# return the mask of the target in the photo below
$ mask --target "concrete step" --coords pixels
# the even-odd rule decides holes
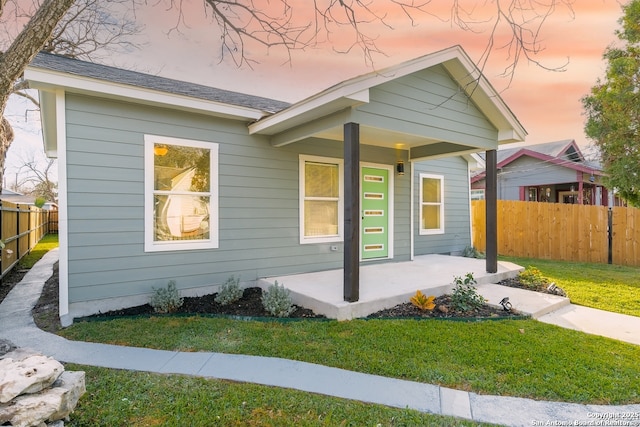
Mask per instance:
[[[497,307],[501,307],[500,302],[503,298],[508,297],[513,309],[523,314],[529,315],[535,319],[560,309],[570,304],[569,298],[511,287],[494,284],[481,284],[477,286],[478,293],[487,299],[487,303]]]

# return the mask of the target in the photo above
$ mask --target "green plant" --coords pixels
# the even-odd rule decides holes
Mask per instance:
[[[519,273],[518,277],[521,283],[525,286],[529,288],[534,289],[545,286],[549,283],[549,280],[543,276],[541,271],[537,268],[532,266],[528,266],[525,270]]]
[[[239,300],[243,295],[243,290],[240,286],[239,281],[239,277],[231,276],[221,287],[217,294],[214,301],[221,305],[227,305]]]
[[[475,247],[471,246],[466,246],[462,253],[463,258],[464,257],[473,258],[483,259],[485,258],[485,254],[477,250]]]
[[[436,296],[427,296],[423,294],[420,290],[417,290],[415,295],[410,298],[410,302],[421,310],[425,311],[429,310],[429,311],[436,307],[434,301]]]
[[[467,273],[464,278],[458,277],[459,276],[454,277],[454,284],[455,286],[451,298],[451,305],[454,311],[465,312],[477,309],[483,306],[486,301],[482,296],[478,294],[475,285],[477,283],[472,273]]]
[[[262,303],[265,310],[274,317],[288,317],[294,310],[289,290],[288,290],[283,286],[279,286],[276,280],[275,284],[269,287],[267,291],[262,296]]]
[[[34,204],[36,207],[41,208],[46,204],[46,199],[43,197],[36,197]]]
[[[156,313],[162,313],[162,314],[175,312],[179,308],[181,307],[184,301],[176,287],[176,284],[174,280],[170,280],[166,288],[153,288],[153,293],[149,303],[153,308]]]

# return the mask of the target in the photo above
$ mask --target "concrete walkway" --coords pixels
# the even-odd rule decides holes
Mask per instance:
[[[29,347],[62,361],[111,368],[153,372],[182,374],[282,387],[401,408],[408,408],[436,414],[450,415],[467,419],[510,426],[553,425],[614,425],[605,423],[587,424],[596,421],[630,421],[630,425],[640,426],[640,419],[618,418],[625,414],[640,414],[640,404],[619,406],[587,405],[541,401],[521,398],[480,395],[433,385],[360,373],[308,363],[276,358],[212,353],[175,352],[71,341],[42,331],[32,322],[31,309],[37,301],[45,282],[53,274],[53,266],[58,259],[58,250],[53,250],[46,254],[0,304],[0,338],[6,339],[21,347]]]

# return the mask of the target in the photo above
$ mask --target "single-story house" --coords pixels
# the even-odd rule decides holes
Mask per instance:
[[[619,203],[618,199],[602,184],[604,173],[601,165],[597,162],[586,160],[575,140],[570,139],[554,142],[499,149],[497,153],[497,198],[501,200],[512,200],[608,206],[610,198]],[[485,172],[480,170],[471,177],[472,199],[484,199],[485,187]]]
[[[45,150],[59,160],[60,251],[60,311],[62,324],[69,325],[75,317],[146,303],[153,290],[173,280],[184,296],[213,292],[233,274],[247,284],[260,278],[344,268],[344,301],[358,300],[360,263],[408,261],[421,254],[457,254],[471,244],[469,171],[473,153],[484,152],[493,158],[499,144],[523,141],[527,132],[459,45],[455,46],[383,70],[352,78],[294,104],[143,74],[43,53],[38,55],[24,73],[32,88],[39,89]]]

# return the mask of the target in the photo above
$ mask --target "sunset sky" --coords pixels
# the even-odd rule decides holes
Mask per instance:
[[[384,54],[373,56],[374,64],[366,63],[361,52],[356,49],[347,54],[334,52],[334,46],[348,46],[348,33],[335,32],[331,41],[303,51],[293,52],[291,64],[286,64],[286,53],[277,49],[267,51],[261,47],[252,47],[248,56],[259,62],[252,67],[237,68],[230,59],[221,62],[216,27],[205,17],[201,3],[184,10],[184,22],[179,31],[168,32],[175,25],[177,15],[161,7],[138,9],[135,16],[144,28],[137,41],[142,48],[130,54],[109,58],[104,63],[202,84],[292,102],[301,100],[341,81],[458,44],[462,46],[474,61],[479,62],[486,46],[488,34],[461,31],[450,23],[450,1],[434,0],[429,7],[438,17],[416,13],[414,25],[396,9],[388,9],[386,21],[393,29],[381,25],[365,27],[369,34],[377,37],[376,43]],[[565,65],[564,71],[549,71],[521,59],[512,82],[499,76],[508,62],[506,50],[494,49],[484,73],[528,131],[527,143],[534,144],[574,138],[587,154],[591,153],[583,129],[584,119],[580,100],[604,73],[606,64],[601,58],[605,48],[617,40],[614,33],[622,13],[620,3],[615,0],[581,0],[573,2],[573,14],[564,6],[558,8],[545,23],[538,40],[544,49],[535,59],[550,69]],[[24,114],[25,103],[13,102],[9,115],[16,128],[17,138],[9,154],[7,172],[11,173],[18,154],[41,142],[33,124],[38,115],[32,113]],[[294,4],[308,5],[307,1],[297,0]],[[376,0],[375,4],[391,4]],[[299,13],[305,12],[298,6]],[[469,1],[465,3],[486,3]]]

